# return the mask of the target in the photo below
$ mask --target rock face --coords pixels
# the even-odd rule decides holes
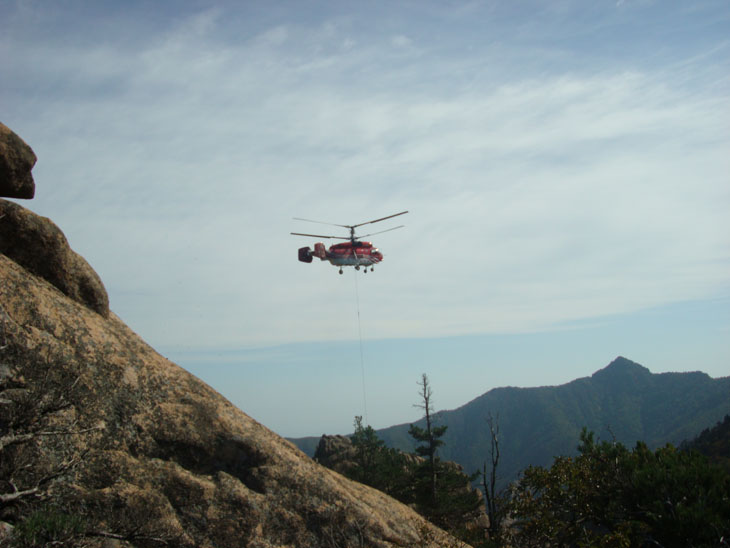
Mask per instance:
[[[49,219],[40,216],[12,202],[0,199],[0,252],[7,256],[33,274],[45,279],[67,296],[105,317],[109,316],[109,302],[107,293],[101,279],[82,257],[71,249],[63,232]]]
[[[463,546],[403,505],[377,491],[351,481],[309,459],[292,445],[243,413],[201,381],[157,353],[107,309],[100,296],[87,297],[87,282],[98,278],[83,260],[76,262],[60,231],[51,223],[13,204],[3,203],[0,258],[0,528],[4,535],[24,540],[24,546],[49,542],[88,546],[279,547],[367,546],[372,547]],[[32,537],[51,529],[54,536]],[[36,521],[33,529],[26,525],[31,515]]]
[[[314,460],[324,466],[341,474],[345,474],[356,465],[355,460],[356,456],[355,449],[350,438],[346,436],[338,435],[323,435],[320,439],[314,455]]]
[[[31,171],[37,159],[33,151],[22,139],[6,126],[0,122],[0,196],[14,198],[33,199],[35,191],[35,186]]]
[[[309,459],[295,447],[250,418],[196,378],[155,352],[112,313],[107,319],[63,295],[44,280],[29,273],[7,257],[0,254],[1,360],[20,379],[43,379],[39,371],[50,370],[53,374],[46,390],[63,389],[77,431],[92,429],[88,434],[69,436],[62,450],[63,454],[84,455],[82,462],[59,481],[58,491],[70,491],[71,507],[111,508],[124,519],[117,524],[110,516],[91,512],[89,519],[98,528],[124,538],[132,538],[125,528],[140,524],[147,537],[168,538],[171,545],[190,546],[452,546],[454,541],[403,505],[377,491],[348,480]]]

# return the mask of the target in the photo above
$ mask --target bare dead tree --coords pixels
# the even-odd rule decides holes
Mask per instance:
[[[504,516],[504,510],[501,503],[503,498],[497,490],[498,470],[500,457],[499,434],[499,425],[498,414],[495,419],[490,412],[486,420],[490,434],[490,447],[489,462],[485,461],[483,465],[482,478],[487,513],[489,520],[489,525],[488,530],[490,538],[496,540],[500,538],[502,520]]]

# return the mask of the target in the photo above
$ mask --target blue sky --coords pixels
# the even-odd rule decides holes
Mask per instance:
[[[386,2],[69,2],[9,1],[0,3],[0,120],[21,135],[37,152],[35,199],[22,205],[54,220],[105,281],[113,310],[154,347],[213,386],[256,419],[287,437],[349,432],[355,414],[365,414],[375,428],[415,420],[416,382],[423,371],[432,379],[437,407],[454,408],[496,386],[557,384],[590,374],[621,354],[655,371],[703,370],[715,377],[728,375],[730,309],[730,6],[726,1]],[[296,248],[315,242],[288,232],[322,232],[293,216],[351,225],[407,209],[403,229],[372,237],[386,257],[373,275],[296,262]]]

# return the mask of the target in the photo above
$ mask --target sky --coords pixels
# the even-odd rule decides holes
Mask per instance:
[[[730,24],[730,5],[726,0],[512,1],[158,1],[0,0],[0,120],[28,142],[37,154],[35,200],[17,202],[54,221],[105,282],[112,310],[153,347],[212,386],[248,414],[281,435],[292,437],[350,432],[356,414],[377,429],[419,419],[417,383],[424,372],[430,377],[436,409],[454,409],[495,387],[556,385],[591,374],[622,354],[655,372],[701,370],[716,378],[730,374]],[[409,214],[363,228],[366,232],[406,226],[371,238],[386,258],[372,273],[297,262],[297,248],[317,242],[289,232],[347,235],[343,229],[296,221],[296,217],[337,224],[358,224],[406,210]]]

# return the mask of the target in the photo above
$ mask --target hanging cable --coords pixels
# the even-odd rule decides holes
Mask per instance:
[[[362,384],[363,402],[365,425],[369,425],[368,419],[365,376],[364,356],[363,351],[362,337],[360,313],[359,297],[358,278],[357,271],[353,270],[355,274],[356,302],[357,306],[358,331],[359,337]]]

